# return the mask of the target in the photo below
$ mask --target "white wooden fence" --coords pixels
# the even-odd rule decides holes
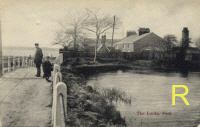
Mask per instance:
[[[20,68],[26,67],[30,67],[34,66],[34,62],[33,59],[26,56],[20,57],[22,56],[3,56],[2,63],[3,74],[7,72],[10,72]]]
[[[51,122],[52,127],[66,127],[66,123],[65,121],[67,117],[67,89],[66,84],[62,82],[62,75],[60,71],[60,66],[63,62],[63,54],[60,54],[56,59],[54,62],[53,77],[53,96],[52,113],[52,124]]]
[[[0,127],[2,127],[1,116],[0,118]]]

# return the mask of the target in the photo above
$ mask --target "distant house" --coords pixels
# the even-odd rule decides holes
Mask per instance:
[[[104,36],[102,36],[102,39],[100,39],[98,40],[97,49],[98,52],[105,52],[113,50],[113,48],[111,48],[112,43],[112,39],[107,39],[106,38],[105,34]],[[95,47],[96,39],[92,38],[86,38],[85,37],[84,42],[85,51],[94,52]],[[114,44],[119,41],[121,40],[119,39],[114,39],[113,42],[113,46],[114,48]],[[103,40],[103,37],[105,38],[104,42]]]
[[[146,50],[159,50],[158,44],[162,44],[163,42],[163,45],[165,41],[160,37],[154,33],[152,31],[150,34],[150,30],[147,28],[140,28],[139,31],[139,35],[135,34],[131,35],[130,34],[126,34],[129,35],[125,38],[116,43],[115,44],[115,49],[120,50],[123,52],[138,52]]]
[[[106,35],[105,35],[101,37],[103,38],[102,39],[101,43],[97,49],[97,52],[100,53],[107,53],[111,51],[105,44],[106,40]]]

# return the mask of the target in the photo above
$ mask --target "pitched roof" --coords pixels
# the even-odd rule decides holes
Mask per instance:
[[[154,32],[143,34],[139,36],[140,35],[132,35],[127,37],[116,43],[114,44],[122,44],[129,43],[133,43],[141,39],[142,38],[147,36],[148,35],[152,34]]]
[[[105,49],[107,49],[110,53],[110,49],[106,48],[108,47],[103,44],[102,44],[97,48],[97,52],[98,52],[102,49],[101,48],[105,47]]]

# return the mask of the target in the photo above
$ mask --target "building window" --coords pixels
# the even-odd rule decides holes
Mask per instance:
[[[123,44],[123,48],[125,48],[125,44]]]
[[[128,44],[128,48],[130,48],[130,44]]]

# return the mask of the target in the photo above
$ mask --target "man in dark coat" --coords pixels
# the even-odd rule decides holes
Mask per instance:
[[[39,77],[41,76],[41,67],[43,55],[42,50],[43,49],[39,48],[39,44],[37,43],[35,44],[36,50],[35,57],[34,61],[36,65],[37,70],[37,74],[34,76]]]

